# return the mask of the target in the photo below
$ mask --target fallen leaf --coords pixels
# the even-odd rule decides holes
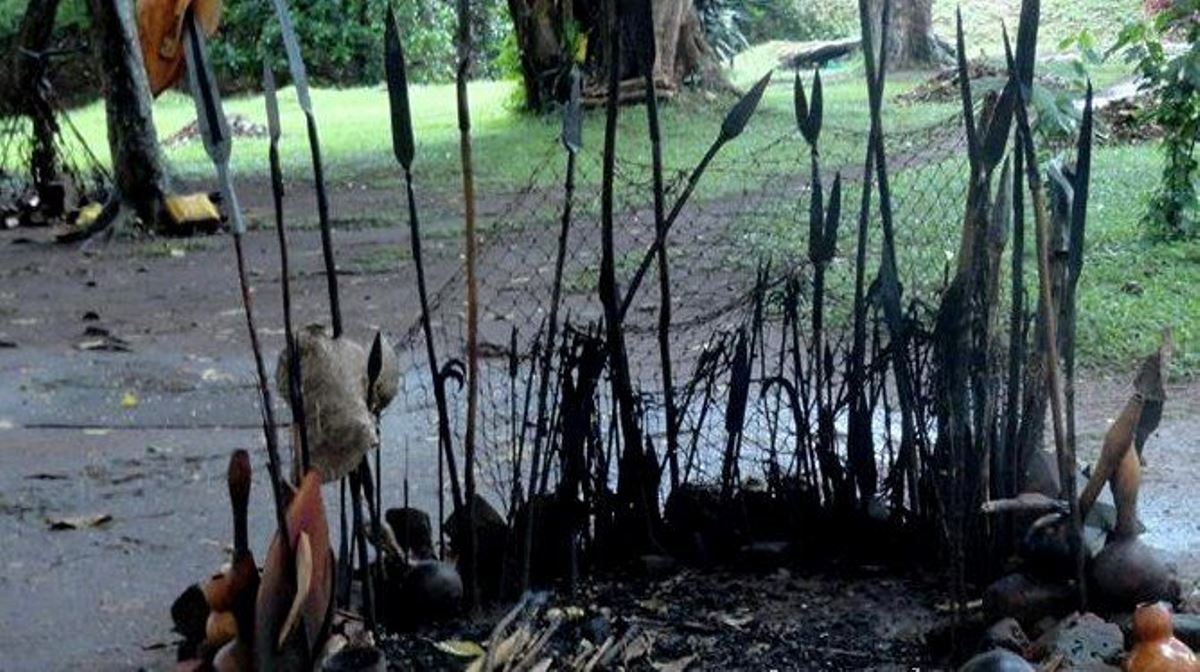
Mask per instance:
[[[666,605],[660,600],[656,598],[651,598],[649,599],[641,600],[637,602],[637,605],[644,610],[658,614],[665,614],[667,610]]]
[[[161,650],[166,649],[169,645],[169,643],[161,641],[157,641],[141,645],[144,651],[150,651]]]
[[[51,517],[47,519],[50,530],[74,530],[99,527],[111,522],[113,518],[111,514],[106,513],[79,516],[59,517]]]
[[[77,343],[75,347],[80,350],[85,351],[126,352],[131,352],[128,342],[118,337],[110,335],[105,335],[94,338],[87,338]]]
[[[935,604],[935,609],[940,612],[947,613],[953,612],[957,609],[952,602],[946,601]],[[983,604],[982,599],[976,599],[963,603],[963,609],[967,611],[974,611],[982,608]]]
[[[227,373],[222,372],[215,368],[206,368],[201,374],[201,380],[206,382],[229,381],[233,381],[233,376]]]
[[[697,658],[696,654],[692,654],[669,662],[663,663],[652,662],[651,665],[657,672],[684,672]]]
[[[736,629],[740,629],[752,622],[755,618],[753,616],[748,614],[743,616],[721,615],[720,620],[723,624]]]
[[[66,480],[69,478],[66,474],[43,472],[38,472],[25,476],[26,480]]]
[[[643,657],[648,656],[653,646],[654,640],[652,636],[643,632],[627,644],[623,652],[622,657],[623,661],[627,664]]]
[[[435,647],[439,650],[454,656],[465,658],[474,658],[485,655],[486,651],[477,643],[471,641],[461,640],[446,640],[435,643]]]

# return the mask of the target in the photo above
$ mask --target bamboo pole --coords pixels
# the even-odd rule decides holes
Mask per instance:
[[[456,75],[456,95],[464,210],[464,228],[466,260],[467,360],[467,412],[464,442],[464,484],[465,510],[460,510],[460,516],[465,516],[467,529],[464,536],[465,546],[463,555],[465,594],[467,606],[473,610],[479,606],[476,564],[476,539],[475,500],[476,490],[475,471],[479,388],[478,303],[476,207],[468,88],[471,60],[471,17],[470,0],[457,0],[458,26],[458,65]]]

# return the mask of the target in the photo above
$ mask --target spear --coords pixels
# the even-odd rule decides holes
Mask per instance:
[[[313,169],[323,256],[329,297],[333,337],[338,339],[343,333],[343,328],[335,261],[332,244],[332,235],[327,194],[317,126],[307,82],[306,70],[286,0],[271,0],[280,25],[281,35],[298,102],[305,116]],[[361,502],[364,473],[357,478],[350,479],[352,506],[356,508],[352,513],[352,521],[362,520]],[[370,577],[365,565],[366,559],[364,550],[360,555],[364,564],[364,580]],[[341,550],[348,551],[343,524]],[[345,500],[344,495],[341,499],[342,521],[345,522]],[[348,564],[349,553],[343,552],[341,559]],[[362,535],[355,522],[354,534]],[[366,543],[360,540],[360,548]]]
[[[458,63],[456,75],[457,118],[459,131],[464,211],[467,331],[466,339],[467,361],[467,413],[464,437],[464,494],[466,502],[465,517],[467,528],[464,547],[465,567],[464,577],[466,602],[472,611],[478,606],[476,575],[475,465],[477,414],[479,385],[477,247],[474,171],[468,91],[467,85],[471,61],[471,16],[470,0],[457,0],[458,38]]]
[[[208,59],[203,32],[197,28],[195,17],[189,12],[185,21],[187,33],[187,69],[190,87],[197,112],[198,124],[206,151],[215,168],[220,191],[227,208],[234,244],[239,282],[245,316],[255,362],[263,419],[263,429],[268,455],[268,464],[280,541],[285,552],[289,552],[287,530],[283,500],[280,464],[272,398],[254,318],[251,296],[242,243],[245,225],[230,174],[231,134],[221,103],[211,65]]]
[[[343,330],[336,270],[332,245],[331,224],[317,127],[307,83],[306,71],[286,0],[271,0],[280,25],[281,35],[298,103],[305,115],[313,168],[323,255],[331,313],[331,324],[334,338],[341,336]]]
[[[439,477],[442,472],[442,462],[448,465],[453,501],[456,510],[461,510],[463,502],[455,458],[452,448],[451,431],[445,391],[445,377],[439,369],[432,328],[422,251],[419,216],[416,203],[412,170],[415,150],[404,53],[395,21],[393,9],[389,3],[385,31],[385,62],[390,104],[394,154],[404,171],[409,215],[411,252],[416,271],[418,293],[421,309],[421,323],[426,343],[426,356],[429,365],[438,418],[439,454]],[[439,487],[439,503],[442,495]]]
[[[672,206],[661,226],[657,228],[655,239],[645,253],[631,281],[619,308],[618,316],[623,319],[626,314],[649,267],[654,261],[660,248],[665,244],[666,237],[712,160],[725,145],[739,136],[754,113],[770,81],[770,71],[745,93],[730,110],[723,121],[720,131],[699,162],[689,175],[683,190]]]
[[[644,82],[645,89],[647,121],[652,153],[653,200],[656,235],[664,238],[657,252],[660,303],[657,333],[660,356],[663,393],[663,411],[665,416],[667,461],[670,468],[671,485],[674,490],[679,484],[678,443],[678,417],[673,380],[670,332],[672,311],[668,255],[665,242],[665,192],[663,181],[662,147],[656,86],[654,80],[654,67],[656,56],[656,45],[652,10],[650,0],[640,0],[636,5],[632,23],[636,32],[636,61]]]
[[[1044,352],[1047,382],[1050,398],[1052,425],[1062,491],[1069,503],[1070,547],[1076,566],[1077,596],[1081,608],[1086,608],[1087,602],[1086,560],[1082,537],[1083,524],[1076,496],[1075,471],[1077,462],[1072,443],[1067,441],[1063,407],[1065,403],[1061,377],[1058,344],[1058,327],[1051,289],[1049,239],[1049,220],[1026,104],[1025,86],[1015,86],[1016,100],[1015,107],[1019,146],[1024,156],[1027,185],[1033,201],[1038,278],[1039,310],[1044,326]],[[1015,61],[1006,38],[1005,47],[1010,78],[1016,78],[1033,66],[1021,61]],[[1032,53],[1021,50],[1019,41],[1018,54],[1025,53],[1025,60],[1032,59]]]
[[[893,500],[894,507],[898,509],[903,505],[906,476],[908,490],[914,509],[917,503],[916,462],[916,442],[917,428],[913,403],[916,388],[908,351],[909,344],[901,309],[901,287],[897,276],[898,270],[896,258],[890,183],[887,168],[881,110],[887,70],[886,49],[880,49],[877,64],[874,56],[865,59],[866,77],[869,83],[868,96],[871,127],[875,129],[868,140],[874,144],[874,159],[882,234],[882,262],[877,278],[881,292],[881,299],[886,327],[895,346],[892,361],[901,413],[901,437]],[[859,0],[860,22],[869,41],[871,33],[868,28],[873,22],[870,17],[867,0]],[[878,35],[886,35],[890,26],[891,0],[884,0]],[[864,53],[873,54],[873,45],[864,44]]]
[[[540,364],[537,416],[533,450],[530,462],[530,469],[525,526],[522,542],[521,585],[522,590],[528,589],[533,525],[533,511],[532,500],[537,479],[543,443],[549,430],[547,414],[547,396],[549,391],[551,362],[555,351],[565,255],[571,223],[574,198],[577,153],[582,146],[581,76],[577,70],[571,69],[569,98],[563,112],[561,141],[567,153],[566,174],[564,180],[564,202],[561,218],[545,345]]]
[[[301,362],[294,334],[291,305],[290,278],[287,238],[283,215],[284,188],[278,148],[279,139],[281,135],[278,104],[274,74],[268,62],[264,59],[263,70],[263,79],[269,136],[269,159],[275,218],[280,254],[281,280],[285,335],[288,357],[288,381],[289,403],[292,410],[294,424],[298,429],[300,448],[299,471],[294,475],[298,484],[301,475],[307,472],[310,464],[308,439],[301,381]]]

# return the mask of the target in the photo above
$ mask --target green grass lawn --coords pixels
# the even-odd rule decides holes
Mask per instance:
[[[1079,348],[1083,366],[1124,375],[1137,355],[1152,350],[1161,325],[1173,324],[1180,349],[1179,370],[1191,376],[1200,372],[1200,292],[1200,244],[1148,244],[1138,226],[1145,199],[1156,183],[1161,162],[1156,145],[1099,148],[1096,155],[1085,267],[1080,289]],[[532,117],[512,111],[513,83],[477,82],[469,87],[481,198],[495,197],[527,184],[532,177],[545,186],[556,186],[563,157],[557,144],[558,116]],[[392,157],[387,96],[382,87],[313,91],[330,178],[386,187],[394,186],[400,179]],[[758,163],[756,177],[764,181],[795,171],[796,162],[763,163],[760,153],[769,141],[795,133],[790,72],[778,72],[745,136],[723,150],[699,192],[698,199],[720,200],[748,187],[734,167]],[[452,85],[413,86],[412,99],[418,145],[416,173],[426,192],[440,191],[451,199],[459,185],[458,134]],[[936,286],[957,245],[960,207],[952,204],[936,212],[913,207],[896,214],[902,271],[910,291],[926,291]],[[832,157],[844,157],[850,166],[860,162],[868,116],[860,63],[853,60],[824,72],[826,124],[822,150],[828,165]],[[672,174],[692,167],[711,141],[733,98],[685,94],[662,106],[665,163]],[[894,97],[924,81],[921,74],[903,73],[891,76],[885,122],[892,142],[903,148],[909,130],[957,123],[958,103],[902,105]],[[731,253],[743,261],[764,253],[803,255],[807,228],[788,214],[741,224],[748,229],[739,238],[752,254]],[[303,120],[290,88],[281,92],[284,129],[282,156],[288,176],[306,178],[310,167]],[[643,107],[628,107],[621,112],[621,155],[635,174],[625,175],[626,183],[642,180],[649,154]],[[893,186],[899,203],[934,180],[960,180],[955,158],[919,168],[895,171]],[[730,78],[744,87],[776,64],[780,44],[769,43],[738,56]],[[580,184],[591,187],[599,182],[598,158],[603,129],[602,113],[588,112],[584,128],[585,159],[580,161]],[[166,138],[195,117],[190,98],[172,92],[156,102],[155,113],[160,135]],[[266,174],[266,140],[237,138],[232,162],[241,179]],[[207,179],[212,170],[198,141],[167,152],[174,170],[187,178]],[[104,109],[97,103],[74,112],[73,120],[96,147],[104,147]],[[853,250],[853,214],[857,209],[858,189],[851,185],[846,191],[840,251],[847,258]],[[261,95],[227,99],[226,111],[265,124]],[[830,272],[830,291],[848,291],[852,272],[845,257]],[[1125,76],[1122,68],[1108,64],[1095,73],[1102,87]],[[796,157],[806,157],[802,142],[795,137]],[[538,166],[553,161],[552,169],[537,177]],[[361,261],[368,271],[374,258]]]
[[[1085,27],[1097,38],[1102,49],[1110,46],[1125,21],[1141,17],[1142,0],[1042,0],[1039,40],[1040,51],[1055,50],[1062,40],[1075,34]],[[1014,39],[1022,0],[963,0],[959,2],[937,0],[933,3],[934,23],[937,33],[952,43],[955,32],[955,10],[961,6],[967,50],[973,56],[981,52],[992,58],[1003,56],[1000,28],[1001,22],[1007,25],[1010,36]]]
[[[1175,370],[1190,377],[1200,374],[1200,265],[1200,242],[1147,243],[1139,224],[1147,195],[1155,188],[1162,164],[1158,146],[1153,144],[1100,149],[1094,161],[1084,272],[1080,281],[1079,309],[1079,360],[1123,376],[1133,356],[1151,352],[1156,347],[1161,326],[1173,326],[1178,347]]]
[[[550,157],[562,161],[556,141],[560,123],[556,115],[537,117],[513,112],[514,82],[478,82],[471,84],[470,93],[477,176],[483,186],[504,189],[523,185],[541,162]],[[386,89],[379,86],[312,91],[328,173],[332,179],[398,179],[391,147],[390,120]],[[453,85],[413,86],[411,96],[418,147],[415,172],[426,185],[454,184],[458,176],[458,135]],[[682,170],[696,163],[714,137],[733,97],[710,98],[687,93],[662,106],[665,164],[671,170]],[[851,67],[826,74],[826,112],[829,123],[845,128],[866,129],[865,90],[859,69]],[[778,72],[747,135],[775,138],[795,129],[790,73]],[[287,88],[280,92],[283,130],[281,156],[284,168],[291,176],[308,172],[309,158],[303,117],[295,103],[294,90]],[[164,140],[196,117],[189,97],[172,91],[157,100],[154,108],[156,127]],[[630,108],[622,112],[621,137],[622,156],[637,161],[650,156],[643,108]],[[232,161],[236,175],[266,174],[267,140],[252,138],[236,138]],[[166,151],[174,172],[188,179],[208,176],[212,169],[200,143],[196,141]],[[96,102],[72,113],[72,119],[103,160],[107,160],[103,104]],[[888,120],[898,129],[923,125],[955,114],[955,104],[898,107]],[[733,73],[733,81],[743,85],[766,73],[777,61],[768,47],[748,54]],[[261,125],[266,123],[262,96],[243,96],[225,100],[226,115],[239,115]],[[594,110],[586,115],[584,142],[586,150],[597,151],[603,136],[603,114]],[[734,164],[754,149],[753,143],[736,143],[727,147],[718,161]],[[898,75],[889,90],[898,93],[920,82],[918,75]],[[579,179],[584,184],[598,181],[598,174],[584,170]]]

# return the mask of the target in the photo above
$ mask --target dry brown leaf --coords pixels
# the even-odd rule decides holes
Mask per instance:
[[[475,642],[462,640],[445,640],[435,643],[435,647],[441,651],[458,657],[467,658],[476,658],[484,656],[486,653],[482,646]]]
[[[622,653],[622,660],[626,664],[649,655],[654,643],[653,637],[649,634],[643,632],[631,640]]]
[[[657,672],[685,672],[697,658],[697,654],[692,654],[675,660],[663,663],[652,662],[651,664]]]

